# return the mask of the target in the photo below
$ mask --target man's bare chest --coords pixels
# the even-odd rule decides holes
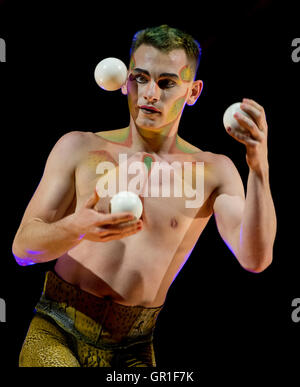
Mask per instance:
[[[129,153],[125,152],[115,152],[104,150],[94,150],[87,152],[86,156],[78,166],[75,175],[77,206],[89,196],[96,188],[100,199],[97,209],[106,213],[109,212],[109,202],[114,194],[123,190],[134,192],[139,195],[143,203],[143,219],[156,226],[164,224],[164,220],[170,224],[178,226],[179,219],[189,219],[194,218],[202,211],[207,212],[207,200],[213,188],[206,178],[204,163],[196,161],[191,157],[162,157],[144,152]]]

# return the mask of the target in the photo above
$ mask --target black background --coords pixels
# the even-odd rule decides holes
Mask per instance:
[[[293,298],[300,297],[298,237],[298,212],[299,94],[300,63],[292,62],[292,40],[297,36],[294,7],[277,8],[273,1],[233,2],[221,6],[216,2],[204,4],[200,2],[141,2],[135,3],[91,2],[71,3],[64,7],[53,2],[39,2],[11,3],[10,8],[3,0],[0,4],[0,37],[6,39],[7,61],[0,64],[0,108],[2,175],[2,249],[0,269],[0,297],[6,301],[7,323],[0,323],[2,365],[9,369],[17,368],[19,352],[31,319],[34,307],[41,294],[45,271],[53,264],[18,267],[11,253],[12,241],[24,211],[40,180],[50,150],[62,135],[73,130],[96,131],[126,127],[129,121],[127,101],[120,91],[106,93],[96,85],[93,76],[94,68],[102,58],[116,56],[128,64],[130,43],[135,32],[148,26],[165,24],[185,30],[194,36],[202,45],[202,57],[197,77],[205,81],[202,95],[194,106],[185,108],[179,130],[180,136],[204,150],[225,154],[232,159],[246,184],[248,172],[244,146],[227,135],[222,125],[222,116],[227,106],[246,97],[254,99],[265,108],[269,127],[269,147],[270,181],[278,219],[278,228],[272,265],[263,273],[255,274],[243,270],[221,239],[212,217],[187,262],[169,291],[165,308],[159,316],[155,340],[157,367],[178,369],[195,368],[204,373],[211,368],[212,378],[219,374],[233,378],[239,368],[245,375],[260,373],[265,375],[280,372],[288,359],[289,375],[293,375],[293,350],[299,347],[299,326],[291,318]]]

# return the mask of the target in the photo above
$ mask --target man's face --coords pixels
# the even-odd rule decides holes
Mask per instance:
[[[180,117],[183,109],[192,92],[193,84],[193,74],[186,55],[184,49],[177,49],[172,51],[167,54],[151,46],[145,45],[141,45],[135,52],[131,59],[127,89],[130,113],[137,127],[145,129],[159,130],[166,127]]]

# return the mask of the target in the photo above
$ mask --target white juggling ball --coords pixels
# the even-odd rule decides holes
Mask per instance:
[[[141,216],[143,211],[143,206],[139,196],[132,192],[128,191],[122,191],[114,195],[110,201],[110,212],[112,213],[123,212],[131,212],[138,220]]]
[[[95,80],[98,85],[103,89],[109,91],[114,91],[119,89],[125,84],[127,77],[127,70],[126,66],[120,59],[109,57],[99,62],[95,69],[94,74]]]
[[[223,118],[223,123],[226,130],[229,127],[233,129],[233,131],[237,131],[241,132],[245,134],[247,131],[243,128],[242,128],[238,122],[233,116],[237,112],[242,114],[251,119],[252,119],[249,115],[240,108],[241,102],[237,102],[228,107],[225,112]]]

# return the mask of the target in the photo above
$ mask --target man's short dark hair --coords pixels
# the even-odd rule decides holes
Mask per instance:
[[[130,53],[131,58],[136,49],[143,44],[152,46],[166,53],[176,49],[183,49],[186,53],[187,57],[189,60],[195,77],[197,72],[199,65],[201,53],[201,48],[199,43],[190,35],[185,32],[167,25],[162,25],[160,26],[147,28],[136,33],[133,38]]]

